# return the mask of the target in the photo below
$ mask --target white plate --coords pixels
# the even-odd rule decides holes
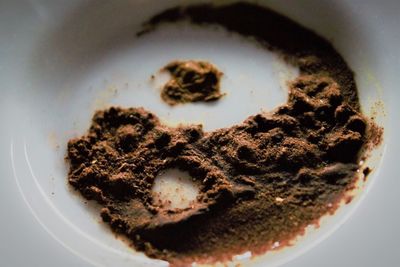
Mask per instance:
[[[66,176],[67,169],[64,159],[67,139],[85,133],[94,110],[113,104],[125,106],[143,106],[160,116],[167,123],[189,122],[203,123],[207,130],[228,126],[264,109],[268,111],[286,100],[285,81],[297,73],[273,54],[244,39],[220,30],[213,31],[185,26],[164,27],[160,30],[137,39],[134,34],[145,19],[167,7],[171,7],[183,1],[47,1],[43,0],[0,2],[0,79],[2,88],[1,103],[1,149],[0,215],[0,266],[141,266],[166,265],[159,261],[150,260],[140,253],[135,252],[120,241],[101,223],[97,211],[67,187]],[[262,266],[398,266],[400,262],[400,247],[397,242],[400,238],[400,209],[396,204],[400,187],[396,167],[400,142],[395,139],[399,129],[399,72],[399,20],[400,2],[388,1],[379,4],[372,1],[309,1],[292,2],[272,1],[265,4],[316,31],[330,40],[347,61],[356,74],[362,108],[366,114],[375,115],[379,124],[385,127],[384,143],[373,155],[367,164],[375,169],[362,191],[351,204],[340,209],[335,216],[326,219],[319,229],[311,232],[296,245],[277,253],[270,253],[254,261],[242,260],[246,264]],[[206,59],[216,64],[225,74],[221,84],[227,96],[214,105],[196,104],[171,108],[161,102],[159,96],[158,82],[150,82],[150,76],[172,59]],[[242,104],[236,105],[238,98]]]

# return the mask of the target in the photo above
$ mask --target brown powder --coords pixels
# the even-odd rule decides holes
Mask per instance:
[[[181,103],[196,102],[202,101],[207,102],[217,100],[224,95],[220,92],[220,78],[222,74],[214,65],[204,61],[198,61],[190,60],[188,61],[175,61],[170,63],[162,69],[169,72],[171,75],[171,79],[164,85],[161,95],[162,99],[171,106]]]
[[[303,231],[306,226],[318,220],[322,215],[333,212],[338,202],[355,183],[357,166],[362,149],[371,137],[370,130],[377,128],[360,114],[356,88],[352,72],[341,57],[326,40],[290,20],[264,8],[248,4],[239,3],[227,6],[217,7],[205,5],[171,9],[153,18],[149,24],[151,29],[161,22],[187,19],[197,24],[219,24],[230,30],[246,36],[253,36],[268,48],[283,54],[289,61],[300,68],[302,75],[290,83],[288,102],[270,113],[261,113],[250,117],[240,124],[206,133],[200,125],[184,126],[174,128],[163,125],[154,114],[141,108],[113,108],[96,112],[88,134],[68,142],[69,182],[87,199],[94,199],[104,207],[101,212],[102,219],[116,232],[128,237],[136,249],[144,252],[151,257],[167,260],[177,266],[186,266],[194,262],[212,262],[230,259],[233,255],[251,251],[256,254],[270,250],[275,242],[284,244]],[[200,192],[195,203],[190,208],[170,210],[157,205],[153,200],[151,190],[155,179],[159,173],[170,168],[177,168],[188,172],[200,185]]]

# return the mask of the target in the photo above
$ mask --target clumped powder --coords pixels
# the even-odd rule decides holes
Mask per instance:
[[[182,103],[197,102],[208,102],[217,100],[224,95],[220,92],[220,78],[222,74],[215,66],[208,62],[204,61],[199,61],[189,60],[187,61],[174,61],[165,66],[162,70],[167,71],[171,74],[171,78],[164,86],[161,95],[162,99],[171,106]]]

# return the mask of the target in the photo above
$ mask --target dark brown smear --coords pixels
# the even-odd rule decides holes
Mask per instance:
[[[141,108],[113,108],[96,112],[90,129],[86,136],[70,141],[68,145],[68,159],[70,163],[69,183],[88,199],[94,199],[103,206],[101,215],[114,231],[128,237],[136,249],[143,251],[151,257],[167,260],[177,266],[189,265],[192,261],[207,262],[230,259],[232,255],[250,251],[256,254],[269,250],[274,242],[280,241],[282,245],[303,231],[306,226],[317,221],[321,216],[333,211],[346,192],[354,185],[360,152],[369,140],[371,125],[360,113],[357,92],[352,72],[341,57],[326,40],[290,20],[264,8],[248,4],[239,3],[234,5],[215,7],[205,5],[171,9],[153,18],[148,25],[154,26],[162,22],[188,19],[197,24],[218,24],[233,32],[254,37],[268,48],[281,53],[302,72],[299,77],[290,83],[288,102],[270,113],[261,113],[247,118],[243,123],[205,134],[200,126],[185,126],[173,128],[161,124],[155,115]],[[187,172],[202,185],[200,193],[193,207],[179,210],[167,210],[155,205],[151,197],[151,189],[157,174],[169,168],[178,168]]]
[[[164,101],[170,105],[175,105],[180,103],[197,102],[201,101],[208,102],[217,100],[224,95],[220,92],[220,78],[222,74],[215,66],[210,63],[203,61],[198,61],[190,60],[188,61],[175,61],[170,63],[162,69],[169,72],[171,75],[171,79],[165,84],[161,93],[161,96]]]

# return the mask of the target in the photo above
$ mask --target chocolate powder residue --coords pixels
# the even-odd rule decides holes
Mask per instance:
[[[161,22],[188,19],[197,24],[218,24],[230,30],[246,36],[252,36],[267,47],[282,54],[292,63],[300,68],[301,75],[289,84],[288,102],[270,113],[262,113],[249,117],[241,124],[207,133],[199,126],[168,127],[162,124],[154,114],[141,108],[126,109],[114,107],[96,113],[88,133],[80,138],[71,140],[68,145],[68,159],[70,164],[69,183],[88,199],[93,199],[102,205],[101,217],[114,231],[128,237],[136,249],[145,252],[148,256],[166,260],[178,266],[188,265],[192,262],[211,262],[228,259],[233,255],[243,253],[249,250],[256,254],[265,252],[278,242],[282,245],[303,231],[306,226],[315,222],[323,215],[335,211],[338,202],[355,182],[357,165],[362,149],[369,141],[372,124],[360,114],[357,92],[352,72],[341,57],[326,40],[290,20],[264,8],[248,4],[239,3],[227,6],[217,7],[205,5],[171,9],[153,18],[149,23],[153,26]],[[155,179],[160,172],[170,168],[177,168],[188,172],[200,185],[200,192],[193,206],[185,209],[168,210],[153,202],[151,190]]]
[[[164,86],[161,95],[162,99],[171,106],[181,103],[196,102],[202,101],[207,102],[217,100],[224,95],[220,92],[220,78],[222,74],[214,65],[204,61],[198,61],[190,60],[188,61],[175,61],[170,63],[162,69],[167,71],[171,74],[171,78]]]

